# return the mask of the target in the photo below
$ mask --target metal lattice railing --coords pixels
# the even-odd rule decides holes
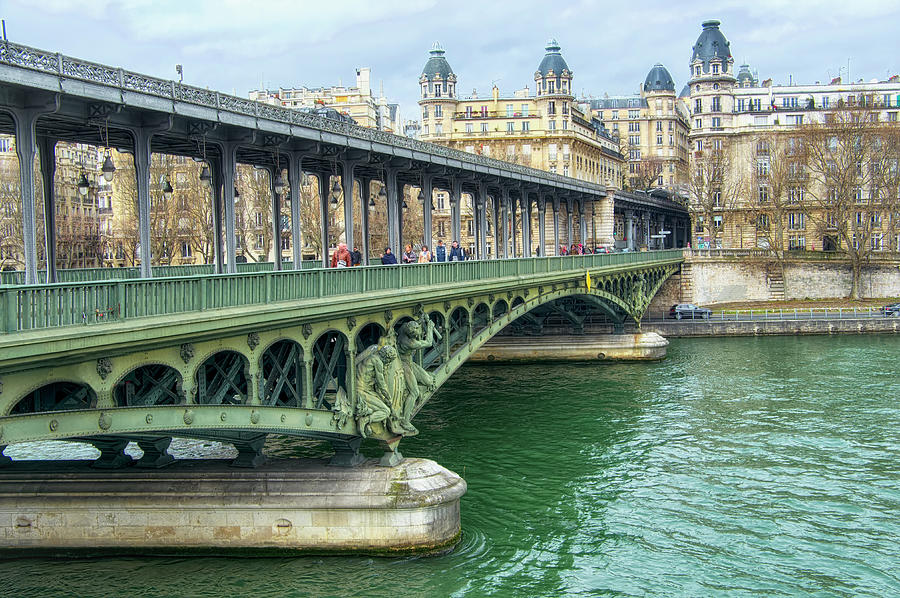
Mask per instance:
[[[175,276],[165,278],[112,280],[0,287],[0,332],[5,333],[166,315],[196,311],[322,298],[428,286],[439,293],[441,285],[489,281],[495,279],[567,272],[580,273],[586,269],[656,263],[683,259],[681,249],[650,252],[493,260],[345,268],[255,272],[215,275]]]
[[[529,177],[560,185],[577,186],[586,192],[605,193],[603,186],[540,170],[397,135],[294,110],[154,77],[10,42],[2,42],[0,46],[0,62],[28,69],[160,97],[292,125],[296,125],[327,132],[453,159],[469,165],[476,165]]]

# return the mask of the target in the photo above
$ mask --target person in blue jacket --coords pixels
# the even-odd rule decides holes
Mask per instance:
[[[390,247],[386,247],[381,257],[381,261],[383,265],[398,264],[397,258],[392,252]]]
[[[434,253],[436,262],[445,262],[447,258],[447,251],[445,246],[442,240],[438,240]]]
[[[464,261],[466,258],[465,252],[461,246],[460,248],[458,241],[453,241],[450,251],[449,256],[449,261]]]

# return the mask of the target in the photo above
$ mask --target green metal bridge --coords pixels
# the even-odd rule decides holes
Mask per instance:
[[[658,289],[683,261],[681,249],[651,252],[368,267],[180,275],[176,268],[154,279],[112,278],[102,270],[73,273],[78,282],[32,285],[0,284],[0,449],[19,442],[68,439],[90,443],[101,450],[96,467],[121,467],[133,459],[122,451],[133,440],[145,451],[137,465],[161,468],[173,459],[166,451],[173,437],[212,439],[233,444],[239,453],[233,465],[254,466],[263,461],[262,446],[269,433],[330,440],[336,451],[332,463],[351,466],[363,459],[357,451],[364,436],[380,440],[387,449],[381,463],[391,466],[401,458],[396,446],[403,436],[417,433],[410,420],[437,390],[481,345],[510,324],[550,308],[561,312],[576,307],[603,313],[620,331],[627,317],[638,322]]]

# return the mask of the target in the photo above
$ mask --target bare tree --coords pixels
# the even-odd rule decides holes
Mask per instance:
[[[643,158],[638,162],[634,162],[634,172],[629,172],[629,189],[634,190],[647,190],[659,186],[659,177],[663,172],[665,165],[665,161],[656,155],[651,157]]]
[[[704,139],[705,149],[695,151],[689,183],[690,199],[689,210],[692,214],[695,230],[706,232],[711,242],[721,233],[724,226],[724,217],[736,204],[744,188],[741,169],[734,168],[734,149],[723,139]],[[723,221],[717,221],[716,216],[723,217]]]
[[[807,182],[797,138],[784,133],[769,133],[756,137],[754,150],[750,154],[746,171],[751,173],[752,183],[747,191],[747,212],[756,230],[757,245],[770,250],[775,258],[783,280],[785,271],[786,232],[790,229],[802,230],[805,226],[805,211],[802,202]]]
[[[879,122],[879,112],[867,107],[841,107],[825,113],[823,122],[803,126],[801,140],[805,168],[809,175],[808,193],[811,217],[819,226],[825,238],[835,245],[834,249],[844,252],[850,261],[852,274],[850,298],[859,298],[861,269],[870,261],[873,251],[883,251],[886,230],[895,225],[898,203],[898,125]]]

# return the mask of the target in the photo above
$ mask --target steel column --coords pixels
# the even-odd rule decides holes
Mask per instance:
[[[288,180],[290,188],[291,214],[291,229],[292,251],[293,266],[296,271],[302,268],[302,243],[301,220],[301,196],[302,172],[302,158],[301,156],[288,153]]]
[[[573,211],[574,203],[570,198],[566,202],[566,208],[567,226],[566,230],[567,234],[566,243],[567,246],[574,244],[574,215]]]
[[[151,265],[150,208],[149,186],[150,180],[151,146],[152,131],[142,127],[133,129],[134,139],[134,160],[138,209],[138,222],[140,249],[140,270],[141,278],[148,278],[152,277]]]
[[[354,191],[354,176],[357,163],[358,162],[344,159],[340,163],[342,175],[342,189],[344,209],[344,237],[348,248],[352,249],[354,242],[353,203]]]
[[[502,242],[501,219],[502,202],[500,198],[500,194],[496,193],[491,196],[494,234],[494,259],[502,259],[504,251],[503,253],[501,246]]]
[[[371,192],[371,178],[365,177],[359,178],[360,194],[361,218],[361,226],[362,228],[361,241],[362,265],[369,265],[369,208],[368,203]]]
[[[322,266],[326,268],[330,266],[329,253],[329,216],[328,195],[330,191],[330,171],[322,170],[317,173],[319,191],[320,217],[320,239],[322,254],[321,258],[322,262]]]
[[[269,175],[269,185],[271,196],[271,222],[273,237],[273,267],[274,271],[279,271],[282,269],[281,242],[281,195],[275,191],[275,175],[281,171],[281,166],[279,162],[278,166],[267,168]]]
[[[557,198],[553,198],[552,202],[553,212],[553,221],[554,243],[554,256],[560,256],[560,238],[559,215],[560,202]]]
[[[227,141],[220,143],[221,152],[220,163],[223,193],[222,201],[224,210],[225,254],[225,272],[230,273],[236,273],[236,245],[234,199],[234,182],[236,167],[236,154],[239,143]]]
[[[422,178],[422,192],[424,195],[423,207],[424,229],[424,242],[429,248],[433,255],[434,249],[432,213],[433,189],[433,175],[427,173],[423,173]]]
[[[42,180],[44,213],[45,253],[46,263],[47,283],[57,283],[56,240],[57,235],[55,213],[55,171],[56,167],[55,152],[56,140],[46,136],[38,136]]]
[[[36,227],[34,207],[35,201],[35,186],[34,159],[36,152],[36,121],[43,114],[55,112],[59,108],[60,96],[55,94],[45,107],[23,108],[16,108],[8,110],[15,124],[16,150],[19,162],[20,184],[20,196],[22,212],[23,239],[25,264],[25,284],[37,284],[37,264]]]
[[[538,255],[540,257],[546,257],[546,199],[539,196],[538,205],[539,216],[538,221],[539,240]]]
[[[461,243],[461,208],[462,186],[461,182],[457,176],[451,177],[451,195],[450,199],[451,209],[451,241],[457,241]]]
[[[397,170],[388,166],[385,170],[385,186],[387,194],[387,207],[386,212],[387,218],[388,240],[388,245],[396,256],[399,262],[403,249],[399,247],[400,237],[399,230],[400,220],[399,222],[400,200],[398,197],[398,189]]]
[[[501,195],[502,199],[501,203],[502,243],[502,253],[501,258],[506,259],[510,258],[509,251],[509,209],[510,203],[509,190],[504,186],[501,191]]]
[[[522,257],[527,258],[531,257],[532,253],[531,246],[531,204],[530,197],[527,191],[522,186],[521,195],[521,207],[522,247]]]
[[[214,246],[213,250],[215,273],[220,274],[224,273],[225,269],[223,247],[223,220],[222,197],[223,179],[221,166],[214,161],[210,161],[209,166],[211,173],[212,209],[213,229],[213,240]]]
[[[583,245],[587,246],[587,221],[585,217],[585,202],[583,198],[578,204],[579,206],[579,219],[580,241]]]

